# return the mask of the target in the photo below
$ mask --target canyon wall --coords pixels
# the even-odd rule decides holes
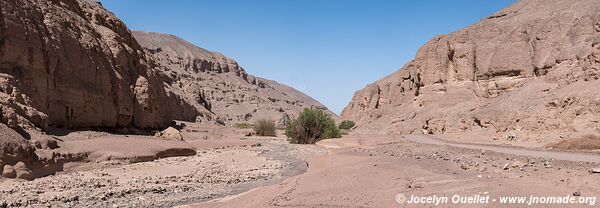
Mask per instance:
[[[342,113],[342,118],[358,121],[359,129],[367,131],[382,131],[390,133],[446,134],[475,131],[491,131],[496,137],[510,139],[514,137],[535,138],[543,137],[556,139],[600,132],[600,80],[600,4],[594,0],[575,1],[571,0],[522,0],[472,25],[452,33],[435,37],[419,49],[414,59],[396,72],[356,92],[352,100]]]

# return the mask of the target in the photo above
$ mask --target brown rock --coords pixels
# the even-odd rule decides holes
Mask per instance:
[[[502,169],[504,170],[508,170],[510,167],[510,163],[506,163],[504,164]]]
[[[31,180],[33,179],[32,173],[25,163],[21,162],[18,162],[14,167],[14,171],[16,175],[16,178],[20,179]]]
[[[2,176],[8,178],[13,178],[17,177],[17,175],[13,166],[9,165],[5,165],[3,169]]]
[[[17,119],[17,123],[27,120],[36,126],[45,129],[48,124],[66,127],[103,127],[130,126],[155,128],[166,126],[171,119],[166,102],[173,97],[167,95],[160,81],[139,45],[131,35],[125,24],[103,8],[98,2],[82,0],[56,1],[27,0],[23,1],[1,1],[2,14],[0,18],[3,28],[0,33],[3,39],[0,49],[0,57],[2,64],[0,75],[12,85],[3,87],[4,93],[13,97],[15,117],[24,117],[25,119]],[[7,121],[11,129],[13,121]]]
[[[526,164],[522,162],[518,161],[514,161],[511,166],[511,167],[516,168],[522,168],[526,166]]]
[[[172,127],[168,127],[168,128],[164,130],[160,133],[160,137],[170,140],[183,140],[183,138],[179,130],[176,129]]]
[[[0,160],[7,163],[10,163],[10,161],[26,161],[32,159],[35,155],[35,150],[28,140],[24,138],[18,133],[4,124],[0,123]]]
[[[419,49],[414,59],[406,64],[402,69],[356,92],[351,102],[342,112],[342,119],[357,121],[359,131],[369,131],[399,133],[419,133],[426,127],[427,133],[440,134],[488,130],[497,136],[513,140],[517,139],[542,138],[549,140],[556,139],[556,135],[568,133],[579,134],[588,134],[600,132],[600,125],[597,121],[600,104],[600,95],[596,90],[600,83],[600,30],[594,29],[594,25],[599,25],[600,4],[593,0],[566,0],[562,1],[520,1],[479,22],[452,33],[435,37]]]
[[[159,64],[169,92],[181,97],[181,102],[193,107],[197,113],[172,110],[176,116],[187,120],[198,117],[200,121],[211,121],[222,124],[251,123],[260,119],[266,119],[278,121],[283,121],[298,114],[305,107],[314,107],[326,109],[324,105],[304,94],[288,86],[269,80],[249,75],[236,61],[216,52],[209,51],[194,45],[173,35],[139,31],[134,31],[133,34],[138,41]],[[333,112],[328,111],[332,116],[337,117]]]

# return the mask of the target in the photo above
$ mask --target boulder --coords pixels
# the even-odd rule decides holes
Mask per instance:
[[[13,166],[9,165],[5,165],[2,172],[2,176],[8,178],[16,178],[17,176],[17,174]]]
[[[28,168],[26,164],[22,162],[18,162],[14,167],[15,176],[19,179],[32,180],[33,178],[31,170]]]
[[[168,127],[168,128],[162,131],[159,136],[162,138],[170,140],[183,140],[183,136],[181,135],[180,131],[172,127]]]

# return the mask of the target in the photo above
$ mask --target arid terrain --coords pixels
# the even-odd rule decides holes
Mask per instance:
[[[289,178],[278,184],[258,189],[236,196],[204,203],[191,205],[188,207],[424,207],[434,207],[434,204],[399,204],[396,200],[397,194],[421,196],[448,196],[459,195],[467,197],[476,195],[489,196],[493,199],[503,196],[590,196],[597,197],[600,193],[598,182],[600,174],[590,174],[588,169],[600,166],[600,156],[591,154],[575,157],[573,161],[557,160],[540,153],[529,155],[517,155],[500,153],[475,147],[464,148],[451,145],[426,144],[431,138],[421,136],[353,135],[342,139],[322,141],[318,144],[330,150],[328,155],[316,156],[310,159],[307,173]],[[524,204],[501,204],[490,200],[488,204],[442,204],[437,207],[459,206],[479,207],[594,207],[587,204],[539,204],[531,206]],[[510,148],[516,151],[520,148]],[[418,141],[425,143],[411,142]]]
[[[86,160],[76,163],[71,163],[57,174],[29,181],[0,179],[0,207],[25,207],[29,205],[44,207],[167,207],[199,202],[240,193],[256,187],[272,184],[284,178],[302,173],[307,169],[306,160],[313,156],[326,154],[325,148],[313,145],[290,145],[283,137],[244,137],[252,130],[231,128],[196,126],[188,122],[188,126],[182,129],[183,141],[163,140],[147,136],[121,135],[93,132],[75,132],[57,138],[64,141],[61,150],[70,155],[85,155]]]
[[[415,57],[399,70],[359,90],[339,116],[308,95],[278,82],[250,75],[234,60],[218,52],[207,50],[173,35],[132,30],[99,2],[90,0],[2,0],[0,4],[0,207],[595,207],[600,193],[600,3],[596,0],[521,0],[469,26],[448,34],[436,36],[419,49]],[[575,202],[563,203],[528,202],[535,197],[555,197],[574,198]],[[291,144],[287,130],[309,137],[312,144]],[[258,136],[257,120],[270,124],[275,136]],[[461,203],[428,201],[428,197],[455,197]],[[318,112],[300,122],[293,121],[303,111]],[[504,202],[505,197],[527,197],[525,202]],[[332,127],[328,133],[342,138],[325,139],[325,126]],[[352,121],[353,125],[342,131],[341,120]],[[411,203],[415,197],[424,201]]]

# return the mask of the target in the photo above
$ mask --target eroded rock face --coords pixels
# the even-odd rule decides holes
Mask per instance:
[[[439,134],[481,130],[491,131],[502,137],[518,135],[522,138],[529,138],[549,136],[556,139],[560,136],[600,132],[600,92],[600,12],[600,4],[593,0],[576,1],[572,0],[559,1],[523,0],[508,7],[479,22],[451,34],[435,37],[418,50],[416,57],[400,70],[376,82],[357,92],[342,114],[343,119],[355,120],[362,130],[384,130],[395,133],[426,133]]]
[[[170,97],[165,91],[163,85],[145,56],[144,52],[121,21],[97,3],[83,0],[25,0],[21,1],[1,1],[0,6],[1,11],[0,22],[0,85],[10,81],[13,87],[9,89],[3,86],[3,93],[11,95],[17,92],[25,96],[13,96],[20,106],[9,106],[19,116],[27,118],[33,125],[43,128],[49,125],[77,128],[82,127],[101,127],[132,126],[144,128],[148,127],[153,128],[166,126],[171,119],[167,104]],[[24,112],[18,108],[34,108],[33,113]]]
[[[219,53],[205,50],[175,36],[171,35],[138,31],[132,33],[138,41],[154,58],[160,65],[161,73],[168,84],[167,90],[181,97],[183,102],[187,103],[195,108],[199,115],[199,120],[209,120],[224,124],[228,124],[244,122],[252,122],[259,119],[270,119],[276,121],[282,120],[286,117],[297,115],[304,107],[314,107],[326,109],[322,104],[306,95],[292,88],[279,83],[250,75],[235,61]],[[179,115],[193,115],[182,111]]]

